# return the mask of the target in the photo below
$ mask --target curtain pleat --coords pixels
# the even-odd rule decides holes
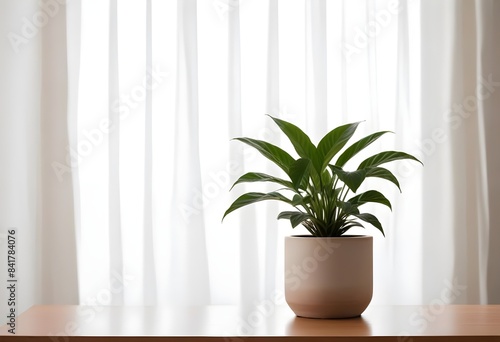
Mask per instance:
[[[50,25],[46,26],[42,33],[42,53],[41,57],[42,83],[40,96],[41,114],[41,158],[41,201],[42,229],[39,236],[41,245],[42,303],[69,303],[74,304],[78,303],[78,284],[76,252],[76,240],[74,226],[74,220],[73,191],[70,173],[62,182],[54,172],[52,165],[54,161],[65,161],[69,144],[67,111],[68,107],[68,87],[66,32],[66,15],[65,10],[61,10],[58,16],[54,17]],[[64,275],[66,280],[62,281],[60,275]],[[64,240],[64,245],[58,242]]]
[[[454,228],[454,275],[460,282],[467,285],[466,292],[460,302],[480,302],[480,283],[479,246],[478,234],[483,228],[478,220],[480,219],[479,213],[482,203],[478,202],[480,191],[478,180],[480,150],[481,138],[478,134],[478,121],[479,117],[477,108],[468,108],[463,122],[453,127],[451,132],[452,142],[451,147],[454,172],[452,176],[454,188],[463,187],[463,196],[454,196],[455,219]],[[455,37],[455,43],[452,51],[453,55],[459,54],[459,57],[453,60],[452,90],[451,99],[453,104],[460,106],[464,105],[468,98],[476,98],[476,90],[478,77],[476,39],[476,16],[474,2],[464,2],[456,2],[456,16],[453,30]],[[459,253],[460,249],[467,253]]]
[[[434,191],[430,191],[429,195],[423,194],[422,218],[422,251],[436,251],[432,253],[422,253],[422,277],[421,281],[422,301],[427,303],[436,298],[440,298],[440,294],[447,281],[453,283],[453,260],[452,255],[454,248],[453,240],[454,236],[453,232],[456,227],[453,205],[454,197],[460,197],[460,191],[454,187],[452,176],[454,171],[459,172],[452,163],[450,151],[451,144],[441,144],[436,147],[432,142],[433,130],[441,128],[446,136],[451,140],[450,129],[444,122],[443,115],[449,110],[452,100],[449,90],[452,72],[449,61],[457,57],[452,54],[452,41],[448,37],[453,34],[452,28],[454,17],[454,11],[449,11],[450,2],[422,1],[421,41],[425,42],[426,48],[422,50],[421,63],[423,71],[421,82],[421,113],[422,137],[426,139],[422,147],[427,154],[424,163],[422,183],[425,191],[427,184],[435,184],[436,177],[440,178],[439,187]],[[466,208],[459,208],[460,212]]]
[[[327,57],[326,44],[327,40],[326,33],[326,4],[325,0],[306,0],[305,4],[306,22],[306,101],[307,123],[307,129],[316,140],[326,134],[328,125],[327,114]]]
[[[491,241],[495,241],[496,227],[491,224],[489,194],[496,182],[487,176],[490,161],[494,163],[496,158],[487,154],[492,142],[487,139],[488,120],[494,123],[494,111],[490,106],[499,100],[495,93],[495,82],[487,80],[495,70],[494,63],[482,64],[481,58],[494,55],[493,51],[481,51],[483,39],[493,30],[483,31],[480,24],[491,22],[485,18],[479,2],[457,1],[437,4],[429,1],[422,1],[422,18],[434,18],[434,13],[447,13],[446,17],[440,18],[441,30],[430,29],[429,25],[422,25],[422,40],[428,44],[426,49],[422,49],[422,70],[426,70],[422,77],[422,120],[423,148],[427,155],[423,183],[426,188],[437,178],[441,179],[439,190],[432,198],[424,198],[423,249],[439,251],[439,259],[432,253],[423,255],[423,301],[427,302],[439,297],[444,288],[450,288],[458,294],[453,303],[489,303],[495,301],[490,297],[491,281],[497,275],[489,273],[491,262]],[[443,44],[443,40],[449,36],[454,37]]]
[[[346,0],[342,0],[341,5],[341,9],[342,13],[341,17],[340,34],[340,62],[341,66],[339,78],[341,79],[340,88],[340,95],[341,99],[340,114],[342,122],[348,122],[348,113],[347,94],[346,96],[347,91],[346,87],[348,74],[347,71],[347,66],[350,59],[349,55],[346,54],[345,49],[348,43],[347,42],[346,15],[347,17]]]
[[[500,181],[498,176],[500,172],[500,155],[498,151],[498,129],[500,125],[500,118],[498,114],[500,106],[500,92],[498,87],[500,83],[500,45],[497,40],[500,35],[500,22],[496,19],[500,10],[500,5],[497,1],[489,0],[485,1],[476,1],[478,17],[478,30],[479,34],[478,43],[478,50],[480,54],[479,63],[479,72],[482,77],[482,94],[478,94],[478,98],[485,92],[487,97],[480,105],[481,121],[480,132],[484,132],[484,142],[483,140],[481,165],[487,176],[482,175],[481,182],[481,188],[483,195],[487,194],[487,198],[480,199],[485,202],[484,224],[480,241],[480,253],[481,267],[486,267],[486,301],[490,304],[500,304],[500,274],[498,264],[500,257],[500,250],[498,246],[500,242],[500,217],[494,214],[498,209],[498,203],[500,203]]]
[[[228,51],[228,110],[229,132],[229,137],[239,137],[243,136],[242,121],[241,98],[241,57],[240,34],[240,11],[239,0],[237,0],[234,7],[227,13]],[[258,241],[256,230],[251,228],[256,226],[255,212],[254,208],[249,208],[242,215],[240,219],[239,230],[239,274],[240,301],[247,306],[251,304],[260,297],[260,289],[261,285],[259,266],[255,258],[255,251],[258,247]],[[245,168],[245,162],[240,148],[231,143],[229,155],[231,159],[240,171]]]
[[[152,92],[153,90],[151,86],[146,86],[145,113],[145,149],[144,172],[144,230],[143,251],[144,255],[143,264],[143,283],[144,305],[154,305],[157,300],[156,275],[155,249],[153,231],[153,132],[152,109]],[[146,71],[153,69],[152,52],[152,7],[151,0],[147,0],[146,5]]]
[[[422,267],[419,255],[422,251],[420,230],[414,229],[408,229],[407,217],[412,217],[412,227],[421,227],[421,215],[414,214],[421,212],[420,203],[421,203],[419,177],[413,174],[411,183],[405,183],[402,196],[396,188],[392,188],[392,195],[397,201],[390,219],[394,228],[387,238],[389,249],[386,256],[390,258],[392,266],[384,276],[394,279],[385,294],[385,300],[393,299],[393,303],[415,304],[421,302],[421,288],[419,281],[422,275]],[[411,69],[416,67],[415,55],[410,59],[410,42],[415,39],[409,32],[409,10],[407,2],[403,1],[399,3],[399,10],[394,19],[397,23],[396,42],[396,65],[394,101],[395,113],[393,117],[395,148],[413,153],[414,142],[419,140],[420,135],[417,110],[412,110],[410,103],[410,97],[418,98],[412,77]],[[396,169],[400,176],[407,176],[407,172]],[[383,118],[385,113],[379,113],[378,119]],[[411,245],[405,244],[404,241],[412,241]],[[384,129],[389,128],[379,126],[378,129]],[[412,165],[414,171],[418,166]]]
[[[122,235],[121,212],[121,206],[120,159],[120,117],[119,112],[112,108],[111,104],[120,99],[118,60],[118,42],[117,13],[118,9],[116,0],[110,0],[109,23],[109,79],[108,83],[109,115],[109,121],[113,127],[110,131],[109,135],[108,162],[109,172],[108,176],[109,186],[109,196],[108,200],[109,216],[109,277],[110,285],[117,276],[123,278],[123,254]],[[123,304],[124,292],[120,291],[111,297],[111,305],[119,305]]]
[[[23,281],[22,297],[19,293],[16,309],[19,314],[41,300],[48,302],[48,298],[41,291],[42,268],[40,266],[42,225],[40,200],[41,190],[40,167],[41,118],[40,103],[41,81],[41,35],[34,36],[26,43],[14,39],[13,33],[19,34],[19,18],[29,15],[37,8],[37,1],[26,1],[22,2],[0,2],[0,34],[7,39],[0,40],[0,119],[0,247],[2,260],[6,260],[8,228],[17,228],[16,244],[17,248],[17,277]],[[8,291],[0,291],[1,309],[7,313]],[[7,279],[7,263],[3,261],[0,265],[0,279],[4,285]],[[7,322],[7,318],[3,317],[2,323]],[[71,286],[73,279],[69,281]]]
[[[280,110],[280,66],[279,61],[280,57],[279,50],[279,6],[277,0],[269,0],[268,11],[267,36],[268,36],[267,46],[266,95],[266,113],[278,117],[283,114]],[[280,259],[278,254],[281,241],[277,241],[280,236],[279,231],[276,227],[276,222],[275,217],[279,209],[279,203],[269,203],[266,209],[265,251],[265,260],[270,260],[273,262],[264,262],[264,294],[264,298],[273,298],[275,292],[282,288],[277,282],[280,277],[275,277],[282,272],[276,261]],[[272,142],[280,146],[281,139],[279,134],[272,135]],[[275,125],[268,120],[266,120],[268,124]]]
[[[188,217],[182,216],[179,210],[179,203],[193,203],[194,198],[192,189],[202,189],[200,170],[199,137],[198,96],[198,62],[197,39],[197,2],[193,0],[179,0],[177,4],[178,8],[177,72],[176,85],[176,113],[175,154],[173,161],[174,175],[174,181],[172,195],[173,215],[171,219],[172,225],[166,228],[170,230],[170,240],[168,244],[170,251],[170,272],[176,276],[170,278],[167,288],[172,303],[193,305],[206,304],[210,303],[210,294],[203,208],[197,213]]]
[[[81,21],[81,0],[76,0],[66,5],[66,17],[67,35],[66,39],[67,49],[68,77],[68,111],[67,115],[68,125],[68,134],[70,150],[74,150],[78,149],[78,121],[79,91],[80,67]],[[80,189],[79,164],[77,159],[70,158],[69,162],[71,170],[73,192],[74,214],[74,223],[76,240],[78,280],[82,279],[80,271],[83,263],[83,256],[80,252],[81,248],[81,198]]]
[[[379,108],[378,101],[379,96],[378,91],[379,84],[378,86],[377,78],[380,71],[377,65],[378,60],[377,57],[377,35],[374,34],[372,38],[368,40],[366,59],[368,75],[369,100],[370,104],[369,110],[370,122],[366,125],[373,130],[378,129],[377,124],[380,122],[378,112]],[[376,32],[376,29],[373,24],[377,14],[377,8],[375,0],[367,0],[365,13],[366,13],[367,32]],[[400,25],[398,28],[398,34],[401,27]],[[406,66],[408,61],[405,61]],[[396,42],[400,44],[400,41]],[[398,44],[400,48],[402,47]]]

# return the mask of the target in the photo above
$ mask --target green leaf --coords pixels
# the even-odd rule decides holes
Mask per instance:
[[[343,216],[346,217],[350,215],[357,214],[359,214],[358,205],[355,203],[346,202],[338,201],[337,204],[342,210],[343,212]]]
[[[294,187],[293,184],[289,181],[285,180],[262,173],[253,172],[249,172],[241,176],[232,186],[230,190],[236,185],[241,183],[256,182],[271,182],[279,184],[291,189],[295,188]]]
[[[360,227],[364,228],[364,226],[360,223],[354,220],[346,220],[344,224],[346,225],[343,227],[348,227],[348,229],[354,227]]]
[[[294,147],[298,155],[303,158],[307,158],[311,160],[314,160],[316,156],[316,148],[307,135],[299,128],[293,124],[283,120],[268,115],[279,127],[288,138]]]
[[[389,131],[382,131],[370,135],[363,138],[353,144],[342,153],[337,160],[335,166],[343,167],[346,163],[348,161],[353,157],[359,152],[371,144],[384,134],[389,133],[393,133]]]
[[[339,195],[342,189],[342,187],[339,187],[335,188],[333,192],[333,196],[337,198]]]
[[[277,218],[280,219],[289,219],[292,226],[292,228],[294,228],[301,223],[306,220],[310,219],[310,215],[309,215],[305,213],[294,211],[286,211],[280,213]]]
[[[326,187],[330,187],[333,185],[332,182],[333,180],[331,175],[329,171],[327,169],[323,171],[322,176],[322,182],[325,188]]]
[[[370,190],[353,197],[347,201],[353,205],[360,206],[366,203],[377,203],[382,204],[388,206],[392,211],[392,207],[390,201],[381,193],[375,190]]]
[[[315,165],[315,166],[320,174],[327,166],[331,160],[345,145],[352,136],[357,128],[360,122],[340,126],[334,129],[324,136],[318,145],[317,149],[320,167],[319,171],[318,168],[319,165]]]
[[[356,192],[359,187],[365,179],[367,171],[365,170],[358,170],[350,172],[342,170],[343,169],[334,165],[329,165],[333,173],[337,175],[339,179],[347,185],[351,191]]]
[[[226,211],[223,216],[222,220],[230,213],[235,210],[247,205],[262,201],[269,200],[276,200],[284,202],[289,204],[293,204],[290,200],[281,194],[277,192],[264,193],[256,192],[251,192],[242,195],[236,199]]]
[[[378,166],[382,164],[397,160],[408,159],[416,161],[423,165],[421,161],[409,154],[403,152],[395,151],[384,151],[366,159],[359,165],[358,170],[374,167]]]
[[[384,237],[385,237],[385,235],[381,224],[377,218],[373,215],[368,213],[364,213],[360,214],[354,214],[352,215],[362,220],[371,224],[375,227],[380,230]]]
[[[293,184],[293,186],[296,190],[301,189],[306,189],[308,184],[309,176],[309,170],[311,163],[310,159],[301,158],[292,163],[289,170],[289,174]]]
[[[306,195],[304,196],[296,194],[296,195],[293,196],[292,203],[293,206],[304,206],[310,203],[311,201],[311,197],[310,195]]]
[[[292,205],[294,206],[301,205],[303,201],[303,197],[301,195],[297,194],[293,196],[292,201]]]
[[[387,180],[395,184],[398,188],[401,193],[401,190],[399,182],[392,172],[384,168],[380,167],[373,167],[375,168],[370,168],[368,169],[366,177],[375,177]]]
[[[354,221],[346,221],[339,230],[339,236],[343,235],[344,234],[350,229],[355,227],[359,227],[364,228],[364,226],[358,222]]]
[[[311,182],[312,180],[312,185],[310,186],[310,190],[315,191],[321,188],[321,182],[320,173],[319,175],[315,167],[310,167],[308,171],[309,171],[309,175]]]
[[[355,171],[347,171],[343,168],[359,153],[389,131],[382,131],[371,134],[357,141],[351,145],[347,145],[360,123],[352,123],[335,128],[323,137],[316,147],[306,133],[296,126],[278,118],[270,117],[288,138],[299,156],[297,160],[290,154],[279,147],[264,141],[244,137],[236,139],[254,148],[284,171],[289,178],[279,176],[280,178],[263,173],[249,172],[240,177],[234,184],[260,182],[270,182],[281,185],[279,189],[269,193],[251,192],[238,197],[225,212],[223,218],[233,211],[247,205],[266,200],[277,200],[291,205],[298,211],[284,211],[278,215],[278,219],[288,219],[293,227],[301,224],[314,236],[340,236],[353,227],[362,227],[368,222],[384,234],[381,223],[374,215],[367,213],[360,213],[359,207],[367,203],[380,203],[392,209],[390,201],[380,192],[371,190],[358,194],[346,201],[346,193],[358,191],[361,185],[367,177],[375,177],[390,181],[400,189],[399,181],[393,173],[380,165],[397,160],[408,159],[422,163],[412,155],[397,151],[385,151],[374,155],[364,160]],[[292,191],[293,200],[281,194],[282,190]]]
[[[289,176],[289,171],[290,165],[294,162],[294,158],[291,157],[287,152],[276,146],[267,142],[259,140],[248,138],[234,138],[253,147],[259,151],[263,155],[282,169]]]

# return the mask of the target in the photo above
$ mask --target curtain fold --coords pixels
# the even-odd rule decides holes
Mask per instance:
[[[306,79],[306,96],[307,130],[317,139],[326,134],[328,125],[327,114],[327,96],[328,92],[327,79],[327,53],[326,4],[325,0],[306,0],[305,5],[306,38],[305,47]]]
[[[193,200],[191,189],[201,189],[200,162],[199,148],[198,79],[197,19],[197,2],[193,0],[179,0],[177,4],[178,8],[176,102],[176,108],[175,155],[173,161],[174,175],[171,200],[173,208],[172,212],[171,225],[167,228],[170,232],[170,240],[168,246],[170,253],[169,271],[176,277],[170,277],[167,289],[172,303],[192,305],[206,304],[210,303],[210,293],[203,209],[199,212],[183,220],[179,210],[179,203],[191,204]]]
[[[34,303],[44,300],[41,288],[41,266],[39,261],[41,250],[40,240],[41,232],[40,189],[41,185],[40,172],[40,102],[41,80],[41,34],[34,35],[23,41],[19,18],[32,14],[37,8],[36,0],[23,2],[0,2],[0,33],[2,37],[9,37],[0,41],[0,123],[0,252],[4,261],[7,249],[8,228],[17,228],[18,265],[17,276],[27,282],[23,286],[23,296],[19,298],[16,309],[21,313]],[[0,291],[0,296],[2,312],[7,312],[7,291]],[[1,262],[0,266],[1,282],[5,284],[7,271],[6,262]],[[29,286],[30,282],[39,286]],[[2,318],[2,324],[7,320]]]
[[[154,305],[157,301],[157,282],[155,274],[156,270],[156,265],[154,249],[153,218],[153,136],[152,97],[152,87],[146,87],[145,120],[145,148],[144,171],[144,224],[143,251],[144,255],[143,264],[144,275],[143,277],[144,303],[147,305]],[[147,0],[146,5],[146,70],[151,70],[153,65],[152,52],[152,5],[151,0]]]
[[[280,83],[279,24],[279,5],[277,0],[270,0],[268,4],[267,39],[266,81],[266,91],[265,98],[266,104],[265,112],[273,116],[281,116],[280,103]],[[266,222],[266,228],[265,249],[264,258],[271,262],[264,262],[264,298],[273,298],[280,287],[277,283],[282,281],[281,277],[276,277],[276,275],[281,273],[280,265],[278,261],[281,250],[277,248],[280,244],[279,240],[281,236],[276,228],[276,224],[274,219],[279,208],[278,203],[269,203],[266,214],[269,219]],[[276,134],[272,138],[274,143],[279,146],[281,141],[280,136]]]
[[[500,93],[498,89],[500,82],[500,66],[497,62],[500,58],[500,46],[497,42],[497,38],[500,34],[500,23],[495,19],[500,11],[500,3],[489,1],[476,1],[476,8],[478,27],[477,26],[478,38],[477,46],[478,52],[478,65],[479,73],[482,77],[481,81],[484,87],[477,96],[479,100],[486,88],[488,98],[478,104],[478,109],[481,116],[479,130],[484,138],[481,154],[481,172],[479,182],[483,197],[483,210],[487,213],[482,213],[484,228],[481,232],[480,258],[481,266],[480,272],[485,272],[486,292],[486,298],[481,297],[481,301],[491,304],[500,304],[500,275],[497,262],[500,258],[500,251],[497,247],[500,240],[500,220],[498,216],[494,215],[500,202],[500,182],[498,178],[500,171],[500,155],[496,149],[498,142],[498,127],[500,127],[500,118],[498,114],[500,106]]]
[[[41,196],[40,200],[42,227],[40,232],[41,254],[41,265],[42,303],[78,303],[78,285],[76,251],[76,240],[74,226],[74,213],[73,190],[71,181],[61,182],[54,172],[52,162],[65,159],[69,144],[67,111],[68,107],[68,87],[66,32],[66,11],[62,9],[42,31],[40,112],[41,140],[40,144]],[[66,281],[60,281],[60,274],[65,274]]]
[[[480,199],[477,174],[480,170],[481,165],[479,159],[482,142],[477,129],[479,117],[477,109],[471,107],[464,111],[463,120],[460,124],[450,125],[450,150],[452,166],[455,171],[452,178],[453,189],[466,185],[462,196],[453,196],[453,208],[455,209],[453,227],[453,236],[455,248],[453,261],[454,265],[453,273],[463,284],[467,283],[467,289],[462,301],[468,301],[479,302],[481,277],[478,256],[479,247],[478,234],[485,227],[481,225],[478,209],[483,204],[477,201]],[[474,3],[456,2],[455,19],[452,28],[455,36],[454,45],[451,51],[452,55],[459,54],[452,62],[451,89],[450,99],[456,108],[468,105],[470,98],[477,102],[476,88],[479,75],[477,68],[476,29],[476,15]],[[466,251],[461,254],[457,251]]]
[[[228,52],[228,58],[227,69],[228,77],[227,90],[228,94],[227,99],[228,104],[227,108],[229,127],[229,136],[234,137],[238,137],[242,136],[241,86],[241,48],[240,41],[241,37],[240,26],[240,17],[239,13],[240,4],[239,0],[234,3],[234,8],[227,12]],[[248,226],[256,223],[254,210],[244,213],[239,222],[239,297],[241,302],[246,305],[251,305],[255,299],[260,298],[260,279],[259,264],[255,262],[255,251],[258,245],[256,233],[256,230],[248,229]],[[233,146],[229,150],[229,156],[239,170],[243,170],[245,166],[245,161],[240,150]]]
[[[444,120],[452,100],[450,91],[452,72],[450,65],[455,57],[452,52],[453,45],[453,26],[455,18],[455,13],[452,1],[440,2],[422,1],[421,28],[421,41],[426,43],[426,48],[422,50],[421,63],[422,67],[421,92],[421,116],[422,136],[425,140],[426,145],[422,144],[422,148],[426,154],[423,171],[422,244],[422,251],[434,251],[423,254],[421,287],[423,303],[428,303],[435,298],[439,298],[442,290],[446,285],[445,281],[451,282],[453,276],[453,254],[455,246],[452,242],[454,238],[453,232],[455,223],[453,204],[454,197],[462,198],[459,188],[455,188],[453,182],[453,161],[451,157],[450,128]],[[440,180],[439,185],[428,195],[424,194],[428,184],[433,184],[438,176]],[[437,136],[442,144],[436,145],[433,139],[433,132],[438,132]],[[462,290],[460,300],[464,301],[464,294]]]
[[[490,6],[490,3],[460,1],[436,3],[422,1],[422,19],[431,17],[439,13],[446,13],[440,31],[422,25],[422,40],[429,44],[427,49],[422,49],[422,70],[430,70],[423,74],[422,105],[424,136],[429,137],[426,142],[431,155],[424,171],[424,186],[437,177],[443,180],[439,192],[424,204],[424,241],[424,249],[440,251],[439,260],[431,252],[424,257],[423,281],[424,301],[440,298],[440,290],[447,286],[458,293],[455,303],[495,303],[498,299],[490,287],[497,277],[497,272],[491,273],[491,243],[495,240],[498,227],[490,223],[491,198],[489,193],[495,193],[496,181],[487,175],[488,164],[497,162],[495,156],[486,154],[492,143],[487,137],[487,123],[497,115],[491,105],[499,100],[495,90],[498,84],[492,76],[496,68],[495,63],[481,63],[482,58],[492,58],[494,51],[485,51],[482,42],[496,32],[491,28],[485,31],[482,25],[492,22],[486,16],[483,6]],[[441,227],[438,231],[430,227]]]
[[[119,60],[118,45],[118,9],[116,0],[110,0],[109,5],[109,48],[108,61],[109,65],[108,86],[108,98],[109,114],[108,119],[111,124],[112,128],[109,133],[108,158],[108,182],[109,186],[108,193],[109,240],[109,283],[111,284],[116,276],[123,278],[124,272],[123,257],[124,259],[121,216],[122,218],[121,205],[120,158],[120,133],[121,127],[120,113],[112,106],[116,101],[120,101],[119,70],[117,61]],[[111,305],[122,305],[124,302],[124,293],[121,291],[114,294],[111,298]]]
[[[68,81],[67,85],[68,91],[67,105],[68,137],[70,150],[78,147],[78,118],[79,96],[80,62],[81,26],[81,1],[77,0],[67,4],[66,15],[66,22],[67,32],[66,39],[67,49]],[[80,282],[81,276],[80,272],[83,261],[79,246],[81,239],[81,220],[80,216],[81,212],[80,193],[79,160],[72,158],[68,158],[65,165],[69,168],[64,171],[70,171],[73,191],[74,215],[74,229],[75,229],[77,265],[76,269],[78,273],[79,289],[81,286]],[[79,292],[79,302],[81,302],[80,291]]]
[[[420,174],[416,171],[421,167],[414,165],[403,164],[396,168],[400,177],[411,178],[413,182],[406,182],[403,195],[397,195],[397,189],[393,189],[393,196],[397,196],[397,206],[393,211],[398,213],[390,217],[392,224],[395,228],[388,238],[390,247],[388,253],[393,271],[385,275],[397,280],[386,294],[387,298],[394,298],[394,302],[421,303],[422,298],[420,282],[422,275],[422,266],[420,254],[422,250],[421,237],[421,230],[416,227],[422,227],[421,209],[422,197],[421,191],[422,187]],[[394,130],[397,134],[394,138],[397,148],[404,151],[410,151],[416,155],[422,153],[415,150],[415,142],[419,140],[421,136],[419,121],[420,117],[418,79],[420,75],[418,52],[419,47],[410,42],[418,41],[418,30],[409,23],[411,19],[416,20],[418,12],[415,4],[402,1],[395,17],[397,25],[395,59],[395,71],[394,106],[396,114],[394,118]],[[379,111],[376,121],[380,121],[385,115],[384,111]],[[408,226],[406,217],[411,217],[412,225]],[[384,79],[384,75],[379,75],[380,79]],[[412,240],[411,244],[405,243]]]
[[[1,253],[6,256],[8,228],[16,228],[16,262],[18,301],[16,305],[18,314],[35,303],[60,303],[77,304],[79,291],[77,269],[76,240],[74,226],[74,193],[67,158],[69,144],[68,93],[67,49],[66,42],[66,11],[59,6],[51,8],[54,17],[49,22],[35,2],[11,3],[2,2],[1,9],[2,35],[10,38],[0,47],[2,57],[0,62],[1,74],[0,126],[2,139],[0,147],[1,183],[0,204]],[[4,268],[1,276],[5,282],[7,272]],[[44,26],[43,30],[39,29],[40,24]]]

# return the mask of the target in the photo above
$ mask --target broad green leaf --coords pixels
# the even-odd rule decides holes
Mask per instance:
[[[378,229],[379,229],[384,236],[385,238],[385,234],[384,232],[381,224],[377,218],[373,215],[368,213],[364,213],[360,214],[356,214],[352,215],[362,220],[371,224]]]
[[[318,165],[315,165],[316,168],[320,167],[318,173],[325,169],[332,159],[345,145],[352,136],[357,128],[360,122],[340,126],[334,129],[324,136],[319,143],[317,149],[319,160]]]
[[[384,179],[389,181],[395,184],[398,188],[401,193],[401,190],[399,182],[392,172],[384,168],[380,167],[373,167],[375,168],[370,168],[368,169],[366,177],[374,177]]]
[[[393,133],[389,131],[382,131],[370,135],[363,138],[353,144],[344,151],[339,157],[335,165],[341,167],[342,167],[353,157],[359,152],[371,144],[384,134],[389,133]]]
[[[232,186],[230,190],[236,185],[241,183],[256,182],[271,182],[279,184],[291,189],[295,188],[294,187],[293,184],[289,181],[285,180],[262,173],[253,172],[249,172],[241,176]]]
[[[294,228],[301,223],[306,220],[310,219],[310,215],[309,215],[305,213],[294,211],[286,211],[284,212],[283,212],[278,215],[278,219],[289,219],[292,226],[292,228]]]
[[[316,156],[316,148],[309,138],[301,129],[294,125],[290,123],[280,119],[273,117],[269,115],[270,118],[274,120],[274,121],[288,138],[294,147],[298,155],[303,158],[307,158],[311,160],[314,160]]]
[[[421,161],[409,154],[403,152],[395,151],[384,151],[366,159],[359,165],[358,170],[375,167],[385,163],[391,162],[397,160],[408,159],[416,161],[423,165]]]
[[[230,213],[235,210],[247,205],[262,201],[269,200],[276,200],[284,202],[289,204],[293,204],[290,200],[281,194],[277,192],[264,193],[256,192],[251,192],[242,195],[236,199],[226,211],[223,216],[222,220]]]
[[[366,203],[379,203],[388,206],[392,211],[392,207],[390,201],[381,193],[375,190],[370,190],[353,197],[346,202],[348,202],[354,205],[359,206],[360,206]]]
[[[289,175],[289,169],[290,165],[294,162],[294,158],[291,157],[287,152],[276,146],[267,142],[259,140],[248,138],[234,138],[253,147],[259,151],[264,156],[284,170],[287,175]]]
[[[301,189],[306,189],[308,183],[309,177],[309,169],[312,162],[308,159],[304,158],[300,158],[291,164],[289,171],[289,174],[293,184],[293,186],[296,190]]]
[[[359,187],[366,178],[366,170],[358,170],[350,172],[342,170],[343,169],[334,165],[329,165],[333,172],[337,175],[339,179],[347,185],[351,191],[356,192]]]

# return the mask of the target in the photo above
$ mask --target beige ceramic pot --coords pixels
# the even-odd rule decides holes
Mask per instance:
[[[368,306],[372,298],[373,282],[373,238],[369,236],[348,236],[327,238],[307,236],[291,236],[285,238],[285,295],[287,303],[297,316],[313,318],[346,318],[359,316]]]

